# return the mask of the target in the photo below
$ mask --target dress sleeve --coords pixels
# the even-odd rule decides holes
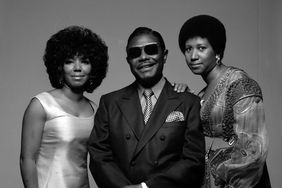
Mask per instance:
[[[247,95],[239,95],[240,97],[236,96],[238,100],[233,104],[233,114],[234,120],[233,129],[238,140],[235,142],[229,159],[218,166],[219,176],[225,181],[227,185],[240,188],[243,187],[252,187],[258,183],[262,174],[264,165],[266,159],[268,144],[268,138],[266,128],[264,108],[262,96],[255,94],[248,93]]]

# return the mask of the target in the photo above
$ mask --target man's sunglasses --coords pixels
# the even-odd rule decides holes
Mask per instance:
[[[128,48],[127,52],[127,56],[130,58],[135,58],[140,57],[142,53],[142,49],[144,49],[144,52],[148,55],[157,55],[159,53],[159,49],[158,44],[154,44],[156,43],[152,44],[149,44],[144,46],[138,47],[134,47]]]

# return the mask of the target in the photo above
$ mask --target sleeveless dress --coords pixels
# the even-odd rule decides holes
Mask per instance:
[[[94,112],[90,117],[76,117],[64,111],[62,107],[58,104],[53,96],[46,91],[35,96],[40,102],[46,113],[47,119],[44,128],[37,160],[37,167],[39,188],[89,188],[88,172],[87,167],[87,142],[94,123],[94,116],[97,107],[93,102],[89,100]]]

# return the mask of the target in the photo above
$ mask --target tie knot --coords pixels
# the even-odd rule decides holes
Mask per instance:
[[[145,97],[146,98],[151,97],[153,95],[153,91],[150,89],[145,89],[143,93],[143,94]]]

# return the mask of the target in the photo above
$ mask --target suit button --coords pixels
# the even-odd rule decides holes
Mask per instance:
[[[131,136],[129,133],[125,135],[125,137],[128,141],[131,137]]]
[[[131,166],[135,166],[136,165],[136,161],[131,161],[130,164]]]
[[[166,137],[163,135],[161,135],[160,138],[161,141],[164,141]]]

